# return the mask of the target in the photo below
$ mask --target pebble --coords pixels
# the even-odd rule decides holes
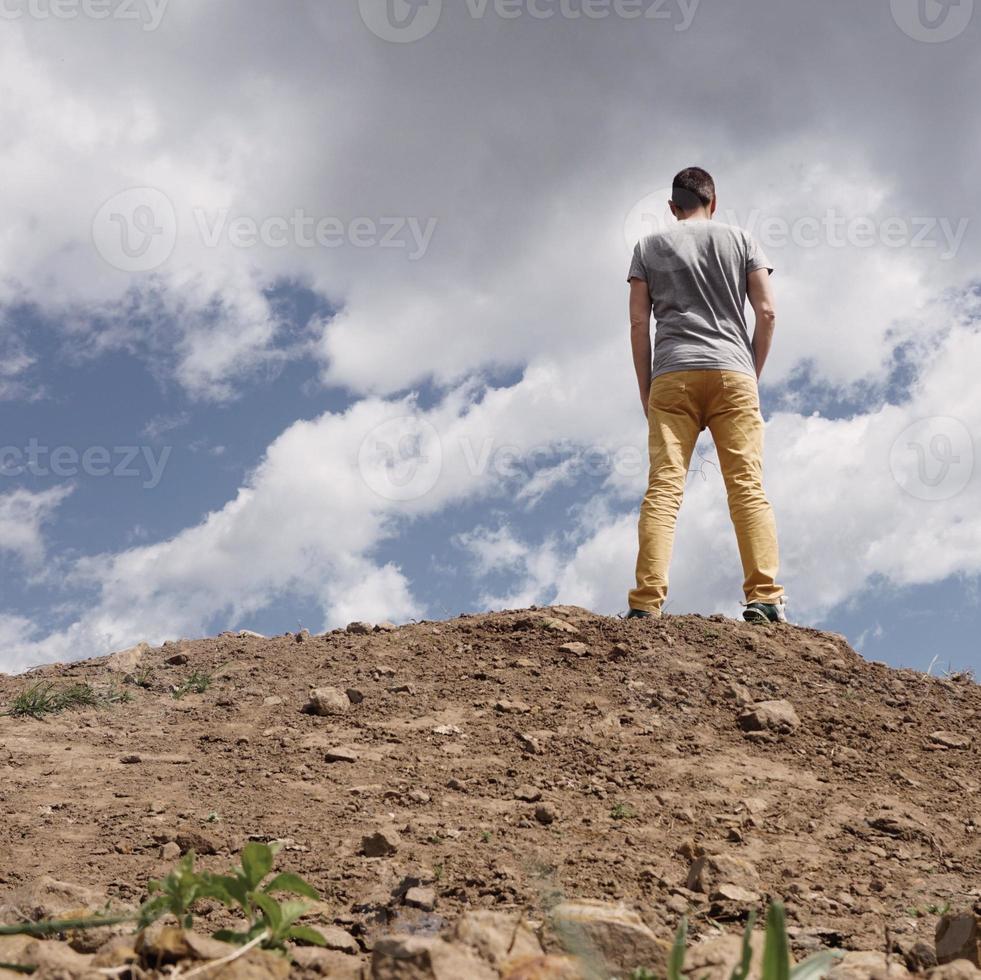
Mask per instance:
[[[323,687],[310,690],[309,701],[305,709],[307,713],[322,716],[345,713],[351,708],[351,702],[346,693],[334,687]]]
[[[557,818],[557,814],[553,808],[545,803],[537,807],[535,811],[535,818],[540,824],[548,826],[554,823]]]
[[[134,753],[122,756],[120,760],[123,765],[130,765],[139,764],[143,761],[141,755]]]
[[[515,791],[514,796],[517,800],[529,803],[536,803],[542,799],[542,792],[534,787],[529,785],[521,785]]]
[[[358,753],[350,748],[342,747],[338,747],[327,750],[325,758],[328,763],[354,763],[358,761],[359,757]]]
[[[494,707],[497,712],[508,714],[524,714],[532,712],[531,706],[523,702],[519,701],[502,700],[495,703]]]
[[[367,635],[373,632],[374,628],[371,624],[364,622],[351,622],[346,628],[346,633],[353,635]]]
[[[391,829],[378,829],[363,838],[361,850],[362,854],[367,857],[390,857],[397,853],[401,842],[397,833]]]
[[[434,889],[427,887],[413,887],[406,892],[404,900],[405,905],[425,911],[430,912],[434,910],[436,903],[436,895]]]

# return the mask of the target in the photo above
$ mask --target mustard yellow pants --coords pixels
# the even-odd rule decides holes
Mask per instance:
[[[745,601],[775,602],[784,592],[775,580],[779,564],[777,531],[773,512],[764,492],[762,478],[764,430],[756,378],[740,372],[703,370],[673,372],[658,376],[652,383],[648,408],[650,473],[648,490],[642,503],[639,524],[639,551],[636,570],[637,588],[629,593],[629,608],[658,613],[665,601],[677,517],[694,448],[700,432],[708,427],[715,443],[743,567]]]

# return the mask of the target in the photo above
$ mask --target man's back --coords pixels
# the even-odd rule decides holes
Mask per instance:
[[[763,252],[748,231],[713,220],[686,220],[638,242],[628,277],[647,280],[654,316],[657,322],[652,376],[684,370],[731,370],[756,376],[753,351],[745,314],[748,273],[761,268],[772,270]]]

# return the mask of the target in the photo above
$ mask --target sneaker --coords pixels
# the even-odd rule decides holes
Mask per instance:
[[[625,618],[628,619],[645,619],[649,618],[656,619],[660,619],[661,617],[660,611],[653,612],[631,608]]]
[[[786,597],[781,597],[776,603],[752,602],[746,605],[743,615],[744,620],[751,623],[787,623],[786,606]]]

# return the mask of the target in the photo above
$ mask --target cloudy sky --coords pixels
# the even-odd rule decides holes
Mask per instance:
[[[629,356],[625,275],[633,242],[661,224],[672,174],[693,163],[715,173],[722,219],[751,229],[777,266],[778,336],[764,379],[768,491],[777,512],[792,619],[843,632],[870,658],[937,671],[981,665],[978,642],[981,559],[979,219],[976,170],[981,125],[966,103],[981,86],[981,17],[971,0],[793,0],[322,0],[3,0],[0,16],[0,412],[0,671],[104,653],[133,644],[238,628],[317,631],[356,619],[442,618],[461,611],[560,602],[621,613],[633,571],[636,511],[645,483],[645,430]],[[739,613],[741,574],[712,443],[701,444],[682,509],[668,612]]]

